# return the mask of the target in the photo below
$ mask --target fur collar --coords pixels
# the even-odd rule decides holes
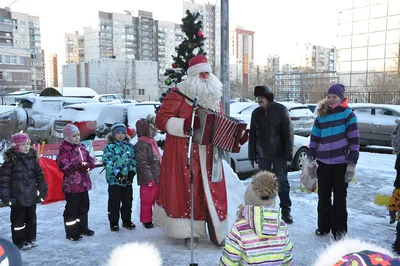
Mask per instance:
[[[113,137],[111,132],[109,133],[108,133],[106,137],[106,141],[108,144],[112,144],[116,143],[116,139]],[[126,140],[129,144],[131,139],[126,133],[126,136],[124,140],[125,142]]]
[[[22,155],[22,154],[19,153],[13,150],[15,149],[12,148],[10,148],[4,152],[4,161],[7,162],[16,160],[16,159]],[[37,149],[31,147],[27,155],[26,156],[30,158],[34,158],[36,161],[39,158]]]

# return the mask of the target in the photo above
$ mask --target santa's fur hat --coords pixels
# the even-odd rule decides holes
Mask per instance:
[[[158,250],[155,245],[150,243],[146,243],[132,242],[133,243],[128,243],[118,247],[113,250],[108,262],[107,266],[137,266],[141,265],[152,266],[162,266],[162,259]]]
[[[355,253],[366,250],[373,251],[385,254],[393,257],[393,253],[386,249],[378,246],[374,244],[363,241],[359,239],[355,239],[343,238],[345,239],[335,242],[326,248],[323,252],[317,259],[314,264],[314,266],[332,266],[336,264],[341,258],[351,253]]]

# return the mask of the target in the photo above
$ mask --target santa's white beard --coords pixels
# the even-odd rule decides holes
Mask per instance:
[[[198,103],[204,108],[210,109],[217,112],[220,112],[220,102],[222,95],[222,90],[223,84],[210,72],[208,78],[204,80],[198,75],[190,76],[183,81],[176,85],[180,91],[188,97],[192,99],[197,95],[198,97]]]

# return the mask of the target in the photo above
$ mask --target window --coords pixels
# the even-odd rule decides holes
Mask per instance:
[[[138,95],[145,95],[145,89],[139,89],[138,91]]]
[[[12,76],[11,72],[3,72],[3,76],[2,74],[4,80],[11,81],[12,80]]]
[[[2,56],[1,54],[0,56],[0,64],[2,64],[3,63]]]
[[[20,63],[22,65],[26,64],[25,63],[25,58],[23,57],[19,57]]]

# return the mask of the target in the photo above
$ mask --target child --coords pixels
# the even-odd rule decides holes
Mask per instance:
[[[262,171],[257,174],[255,178],[249,185],[246,190],[244,197],[246,206],[242,206],[238,213],[238,217],[230,232],[225,240],[225,247],[219,265],[226,265],[230,266],[237,265],[293,265],[292,256],[292,243],[289,237],[288,230],[286,224],[281,217],[281,209],[276,207],[276,198],[278,191],[278,182],[276,177],[272,172]]]
[[[314,167],[313,160],[317,160],[318,166],[317,170],[318,184],[318,227],[315,231],[315,235],[322,236],[332,232],[335,240],[339,240],[345,236],[347,232],[347,220],[348,216],[346,203],[348,183],[354,178],[355,170],[359,155],[360,141],[356,114],[347,106],[348,100],[344,98],[345,87],[341,84],[334,84],[328,89],[327,98],[320,105],[317,111],[318,115],[315,120],[310,139],[309,152],[309,159],[307,165],[309,174],[314,171]],[[332,191],[334,200],[332,205]]]
[[[140,187],[140,199],[141,204],[140,211],[140,220],[143,224],[148,229],[153,227],[152,218],[152,208],[155,203],[158,190],[158,186],[160,173],[161,155],[156,141],[154,138],[158,131],[155,125],[155,116],[150,115],[145,119],[141,119],[136,122],[136,130],[138,137],[138,142],[135,146],[135,151],[137,162],[137,182]]]
[[[393,251],[400,254],[400,201],[400,155],[399,151],[400,139],[399,140],[400,134],[400,124],[398,124],[393,132],[391,136],[392,138],[392,146],[394,150],[394,154],[397,156],[395,164],[396,174],[396,178],[394,184],[395,189],[392,194],[388,207],[390,218],[390,224],[395,223],[396,221],[396,212],[398,213],[396,230],[397,232],[395,241],[392,247]]]
[[[4,204],[9,205],[11,209],[10,217],[11,223],[12,238],[13,242],[19,249],[23,250],[37,246],[36,237],[36,230],[37,226],[36,219],[36,202],[43,202],[47,194],[47,185],[44,179],[44,175],[39,163],[37,150],[31,148],[29,135],[24,133],[17,133],[11,137],[11,148],[4,153],[4,163],[0,169],[0,197]]]
[[[82,239],[82,235],[90,236],[94,235],[94,231],[88,228],[88,213],[90,204],[88,191],[92,188],[91,180],[88,171],[95,168],[94,160],[86,149],[84,145],[80,143],[80,133],[78,128],[72,124],[68,124],[63,128],[64,139],[59,149],[59,153],[56,160],[59,168],[64,174],[62,188],[64,195],[65,193],[66,204],[63,216],[64,216],[65,230],[67,239],[73,241],[78,241]]]
[[[136,226],[132,223],[131,218],[133,195],[132,184],[136,169],[135,168],[136,163],[133,145],[130,142],[130,138],[127,134],[126,126],[122,123],[119,122],[112,125],[111,132],[106,137],[108,143],[105,148],[102,160],[106,170],[106,180],[109,185],[108,190],[108,215],[111,231],[119,231],[119,214],[121,211],[121,216],[123,223],[123,227],[129,230],[133,230]]]

